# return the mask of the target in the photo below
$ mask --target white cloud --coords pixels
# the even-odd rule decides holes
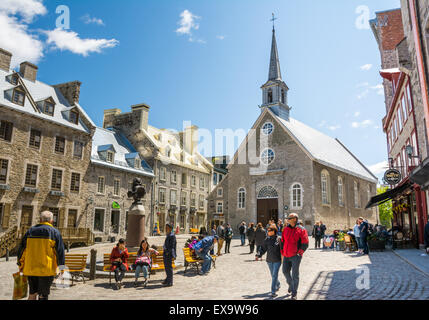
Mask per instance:
[[[354,117],[359,117],[361,113],[358,111],[354,113]]]
[[[43,5],[41,0],[0,0],[0,12],[1,12],[7,15],[17,15],[21,16],[24,22],[28,23],[32,22],[35,16],[40,15],[44,15],[47,13],[47,9]]]
[[[342,127],[340,125],[337,125],[333,126],[328,126],[328,129],[332,131],[334,131],[339,129]]]
[[[193,35],[192,30],[197,30],[199,29],[199,25],[196,21],[197,19],[201,19],[202,18],[193,14],[188,10],[184,10],[180,15],[181,19],[178,23],[179,24],[179,28],[174,31],[180,35],[188,35],[188,39],[190,42],[205,43],[206,43],[206,41],[201,39],[196,39]]]
[[[89,14],[85,14],[85,15],[81,17],[81,21],[82,19],[85,24],[91,24],[91,23],[104,26],[105,25],[102,19],[94,17],[90,17],[90,15]]]
[[[11,67],[14,68],[22,61],[29,61],[37,64],[43,56],[43,42],[39,40],[37,35],[29,31],[28,24],[37,16],[46,14],[47,10],[40,1],[32,0],[0,0],[0,47],[11,52],[12,56]]]
[[[365,128],[373,124],[374,122],[371,120],[365,120],[361,122],[353,122],[352,125],[353,128]]]
[[[373,86],[370,88],[377,91],[377,95],[384,95],[384,88],[382,84],[378,84],[380,85]]]
[[[224,40],[225,38],[225,36],[221,35],[217,35],[216,38],[220,40]]]
[[[360,66],[360,69],[364,71],[369,71],[372,67],[374,65],[370,64],[367,64]]]
[[[377,163],[373,165],[368,166],[368,168],[374,175],[378,175],[382,174],[389,168],[388,161],[384,161]]]
[[[357,83],[356,88],[366,87],[369,86],[369,83],[367,82],[363,82],[363,83],[358,84]]]
[[[320,127],[321,127],[325,126],[327,122],[325,121],[327,120],[323,120],[317,125]]]
[[[119,43],[119,41],[115,39],[90,39],[92,38],[84,39],[80,38],[76,32],[59,29],[49,31],[45,31],[46,35],[48,36],[47,43],[51,45],[55,48],[62,50],[68,50],[76,54],[79,54],[87,57],[90,53],[95,52],[99,53],[102,49],[116,47]]]
[[[369,90],[367,89],[365,90],[359,94],[357,96],[358,99],[360,100],[364,98],[369,94]]]

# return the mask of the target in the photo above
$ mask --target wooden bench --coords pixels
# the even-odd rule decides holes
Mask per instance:
[[[197,274],[199,271],[199,264],[203,263],[202,262],[202,260],[194,257],[190,248],[183,248],[183,250],[185,261],[184,263],[185,267],[184,273],[186,273],[188,266],[196,268]]]
[[[190,228],[190,233],[193,234],[198,234],[199,232],[200,231],[196,228]]]
[[[350,250],[349,251],[351,252],[355,250],[355,245],[353,241],[351,236],[349,235],[344,235],[345,248]]]
[[[149,276],[150,278],[150,274],[154,274],[156,271],[165,270],[165,268],[163,258],[163,251],[161,250],[157,250],[159,254],[157,255],[152,255],[151,258],[152,262],[152,266],[150,269]],[[111,270],[110,253],[105,253],[104,256],[104,260],[103,271],[109,271],[109,284],[111,284],[112,272]],[[127,260],[127,263],[130,269],[125,272],[135,272],[135,270],[131,270],[131,266],[135,263],[137,256],[137,252],[129,252],[129,256]],[[175,264],[173,259],[173,263],[172,265],[173,269],[176,268]]]
[[[74,282],[75,277],[77,280],[80,276],[81,277],[83,281],[83,283],[85,283],[85,279],[83,271],[86,269],[87,254],[66,254],[65,257],[65,265],[72,278],[72,286]]]

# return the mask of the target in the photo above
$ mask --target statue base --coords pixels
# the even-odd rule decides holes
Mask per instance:
[[[130,208],[128,216],[128,225],[126,239],[126,246],[129,251],[136,248],[138,249],[142,240],[143,240],[145,232],[145,210],[143,204],[133,204]]]

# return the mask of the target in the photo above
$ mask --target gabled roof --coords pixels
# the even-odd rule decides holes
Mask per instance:
[[[307,155],[310,159],[328,167],[338,170],[371,182],[376,183],[377,179],[339,140],[328,136],[312,128],[293,118],[289,118],[289,121],[275,115],[269,108],[265,108],[256,121],[252,128],[256,128],[265,115],[269,113],[294,140]],[[245,148],[245,143],[251,137],[247,136],[240,146],[227,168],[230,169],[231,165],[237,157],[239,152]],[[251,131],[254,135],[255,130]]]
[[[127,156],[132,155],[138,156],[138,153],[128,140],[121,133],[111,129],[107,129],[96,127],[92,142],[91,163],[108,167],[115,169],[153,177],[153,169],[147,164],[145,160],[141,159],[141,170],[130,166],[127,161]],[[115,159],[114,163],[110,163],[101,159],[98,154],[101,150],[108,150],[112,147],[115,151]]]
[[[16,87],[9,82],[6,78],[14,73],[18,74],[13,70],[7,71],[0,69],[0,106],[37,117],[64,126],[85,132],[90,133],[90,130],[80,119],[78,124],[74,124],[67,119],[63,112],[69,110],[75,106],[70,105],[60,92],[60,90],[37,80],[33,82],[19,76],[18,85],[22,85],[26,92],[26,97],[24,106],[22,106],[12,103],[4,93],[6,91]],[[54,116],[47,115],[40,111],[35,102],[44,100],[50,96],[55,103]],[[85,119],[92,125],[95,127],[93,122],[80,106],[76,105],[76,106]]]

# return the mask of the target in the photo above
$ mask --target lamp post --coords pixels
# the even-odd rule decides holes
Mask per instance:
[[[414,150],[413,146],[409,145],[407,146],[406,146],[405,150],[409,158],[411,159],[415,158],[419,159],[419,164],[421,161],[421,157],[420,155],[414,156]]]

